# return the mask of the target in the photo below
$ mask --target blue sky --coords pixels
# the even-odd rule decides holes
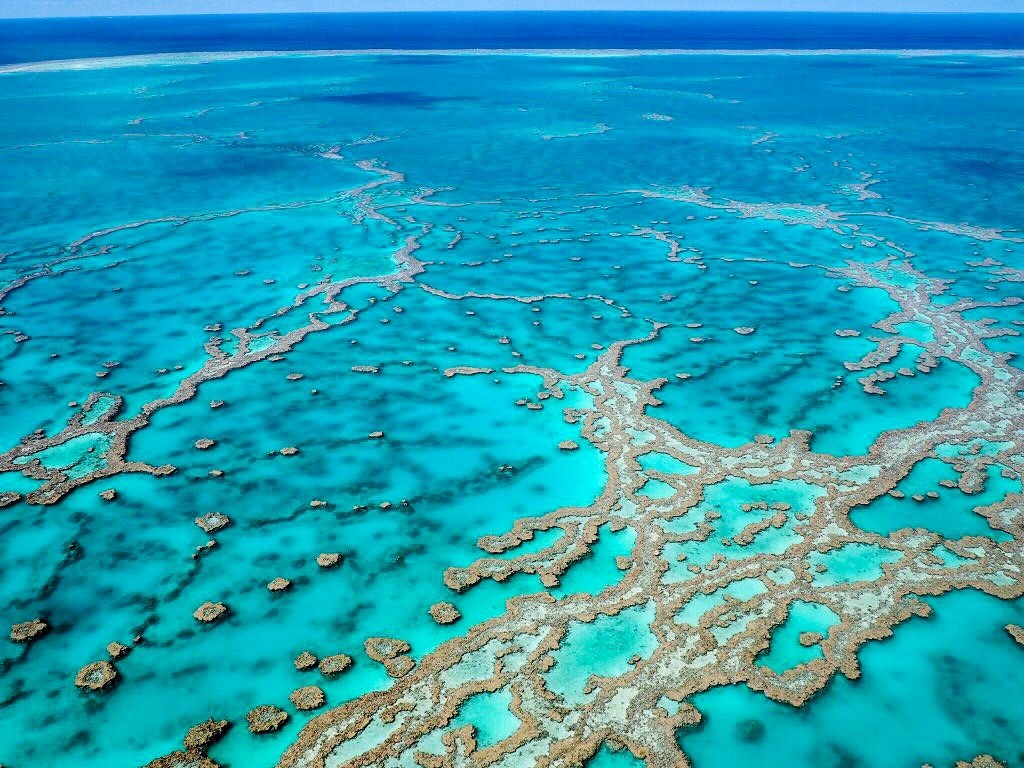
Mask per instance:
[[[315,11],[477,10],[784,10],[847,11],[921,11],[1024,12],[1024,0],[0,0],[0,17],[29,17],[177,13],[211,13]]]

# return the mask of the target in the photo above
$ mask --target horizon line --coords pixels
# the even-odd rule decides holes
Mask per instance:
[[[789,56],[800,57],[853,55],[904,58],[929,58],[947,56],[974,56],[986,58],[1024,58],[1024,48],[1008,49],[941,49],[919,48],[893,49],[869,48],[848,49],[836,48],[806,49],[768,48],[758,49],[593,48],[585,49],[561,48],[516,49],[512,48],[413,49],[370,49],[225,51],[203,51],[133,54],[24,62],[0,65],[0,76],[71,71],[93,71],[101,69],[143,67],[152,65],[189,66],[264,58],[317,58],[375,56],[502,56],[592,58],[616,58],[650,56],[729,56],[744,57]]]
[[[944,10],[940,11],[924,10],[887,10],[857,11],[822,9],[810,10],[768,9],[634,9],[630,8],[614,9],[507,9],[405,9],[325,11],[318,10],[298,11],[229,12],[201,11],[187,13],[161,12],[118,14],[69,14],[50,16],[0,16],[0,21],[48,21],[72,19],[97,19],[177,17],[286,16],[406,15],[477,14],[534,14],[565,14],[586,15],[609,14],[689,14],[712,15],[744,14],[769,15],[898,16],[1024,16],[1024,11],[986,10]]]

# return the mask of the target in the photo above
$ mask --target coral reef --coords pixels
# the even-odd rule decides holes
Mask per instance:
[[[36,619],[12,625],[10,632],[10,638],[13,642],[26,644],[34,642],[44,636],[49,630],[49,624],[41,619]]]
[[[75,677],[75,685],[80,688],[92,691],[100,691],[109,690],[117,680],[118,674],[116,668],[108,661],[97,661],[86,665],[79,670]]]
[[[430,615],[438,624],[445,625],[453,623],[461,618],[461,614],[453,604],[445,601],[441,601],[432,605],[429,610]]]
[[[247,717],[248,727],[251,732],[256,734],[269,733],[278,730],[287,720],[289,716],[284,710],[272,705],[261,705],[248,712]]]
[[[205,623],[215,623],[228,613],[229,609],[224,603],[207,601],[200,605],[193,614],[194,618],[198,621]]]
[[[326,702],[326,698],[323,691],[319,686],[311,685],[297,689],[289,695],[289,699],[298,710],[303,711],[317,709],[323,706]]]
[[[352,665],[352,658],[345,654],[336,654],[328,656],[322,658],[319,663],[319,670],[326,676],[330,677],[338,675],[347,670]]]

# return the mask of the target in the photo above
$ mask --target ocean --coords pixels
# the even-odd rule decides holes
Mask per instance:
[[[0,21],[0,623],[13,637],[0,644],[0,764],[8,768],[450,766],[852,768],[856,766],[1024,766],[1024,292],[1024,16],[592,13],[262,16]]]
[[[953,50],[1019,49],[1024,43],[1024,14],[884,14],[772,12],[523,12],[371,13],[349,14],[294,14],[68,18],[64,19],[0,19],[0,64],[47,60],[202,51],[324,50],[581,49],[813,50],[908,49]]]

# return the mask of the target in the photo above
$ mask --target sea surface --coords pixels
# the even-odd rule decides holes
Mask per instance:
[[[178,766],[646,766],[842,768],[1024,763],[1024,66],[1023,17],[758,14],[373,14],[0,22],[0,627],[41,619],[47,629],[30,642],[0,642],[0,763],[7,768]],[[181,753],[186,730],[211,718],[231,723],[217,743]],[[295,668],[300,652],[352,657],[340,675]],[[246,713],[266,704],[289,716],[275,733],[251,734]],[[118,676],[102,691],[75,686],[79,669],[105,660]],[[305,685],[322,689],[326,704],[300,711],[288,696]],[[368,637],[403,640],[383,665]],[[228,610],[209,624],[192,615],[208,600]],[[231,523],[210,533],[196,523],[211,512]],[[458,609],[451,624],[432,618],[442,602]]]
[[[544,12],[357,13],[218,15],[167,17],[106,17],[51,19],[0,19],[0,64],[34,61],[196,51],[330,50],[593,49],[650,50],[667,49],[723,50],[908,49],[949,50],[1010,50],[1024,47],[1024,14],[887,14],[773,12]]]

